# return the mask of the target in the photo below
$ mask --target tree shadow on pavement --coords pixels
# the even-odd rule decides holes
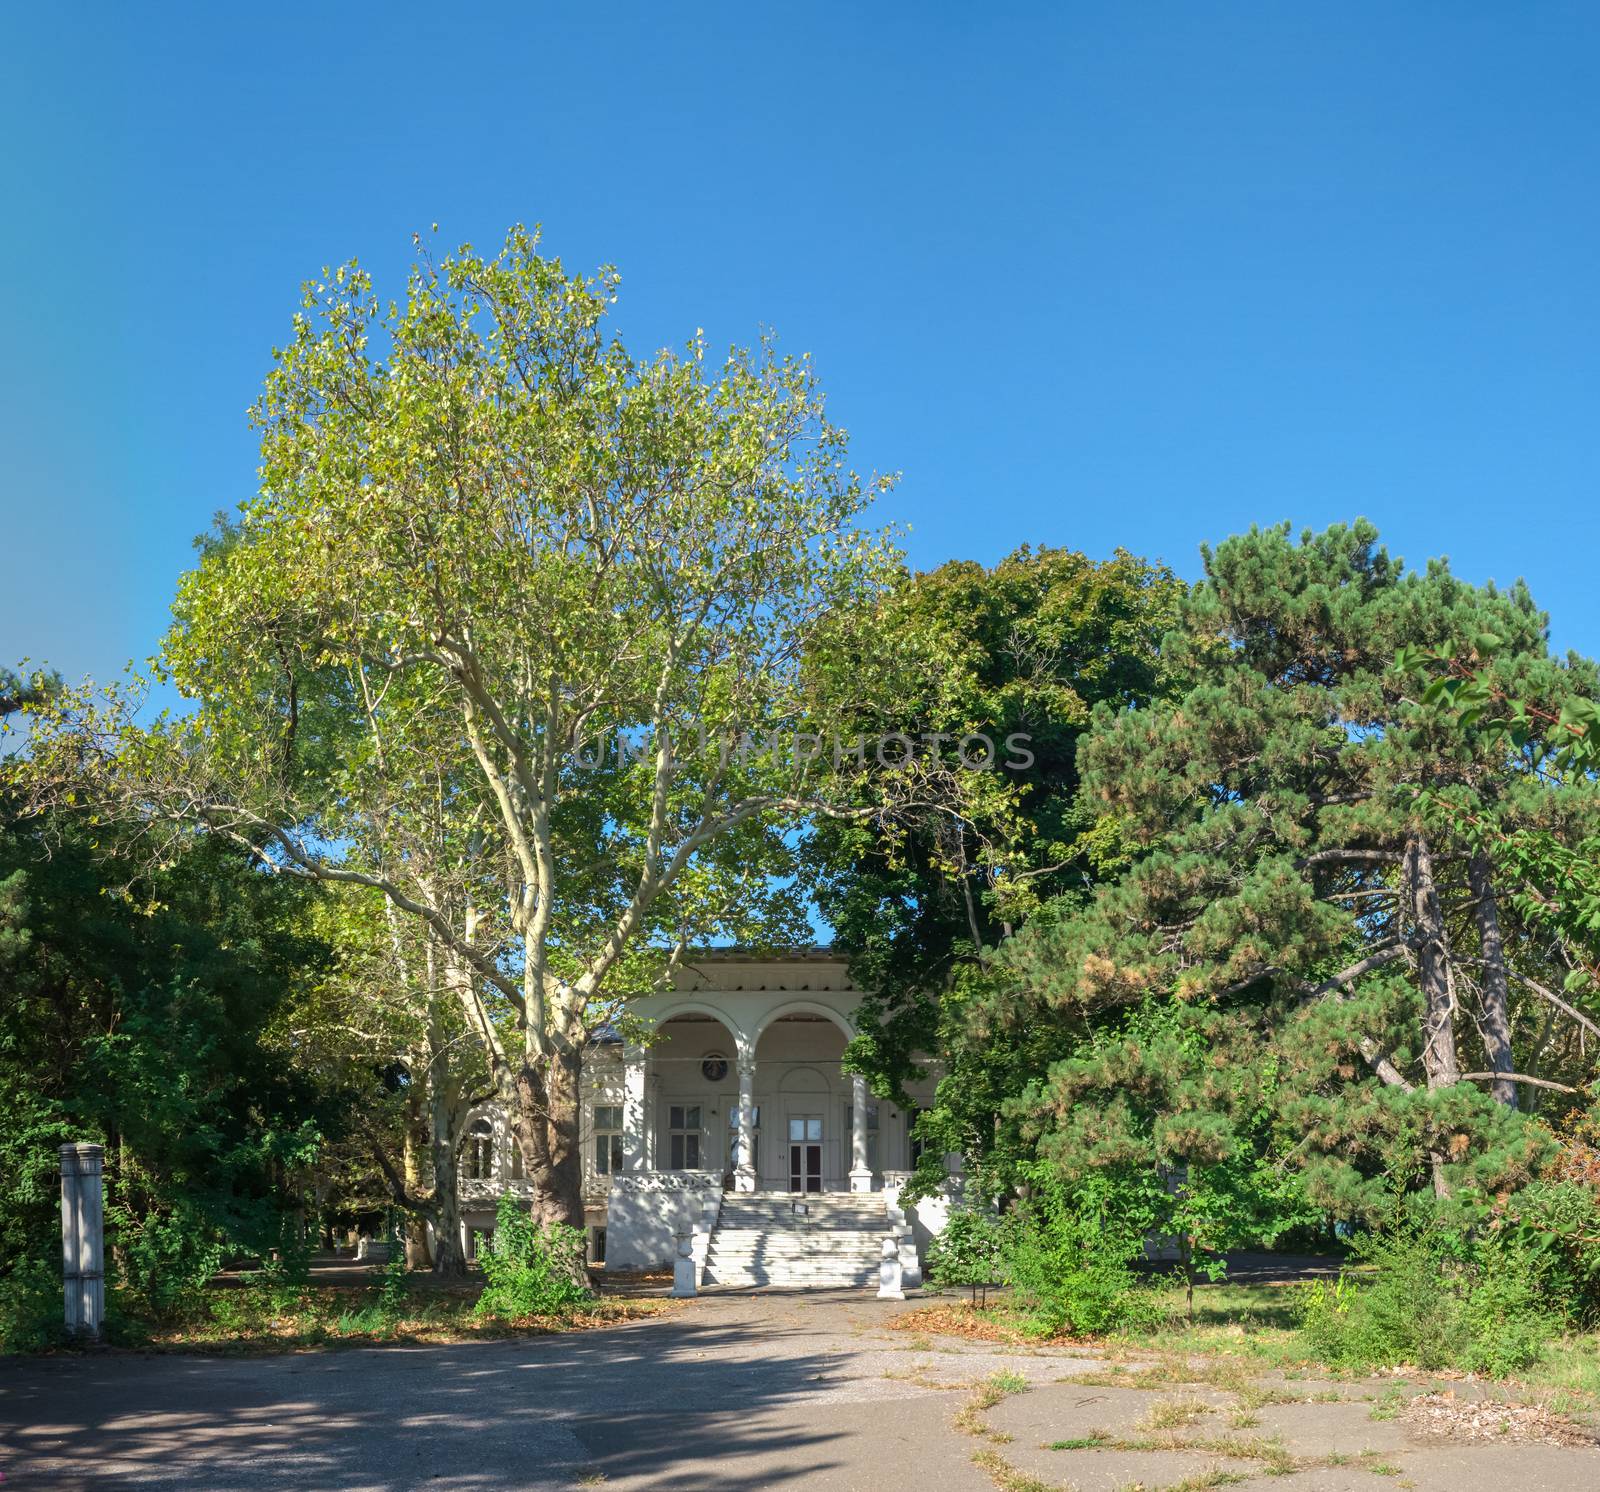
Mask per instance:
[[[692,1311],[679,1317],[563,1336],[433,1347],[391,1347],[259,1358],[91,1355],[0,1362],[0,1465],[10,1489],[153,1486],[199,1492],[254,1488],[396,1489],[421,1486],[489,1492],[623,1482],[724,1492],[821,1473],[833,1465],[824,1414],[782,1416],[784,1408],[824,1397],[848,1374],[848,1354],[837,1350],[760,1353],[773,1325],[698,1321]]]

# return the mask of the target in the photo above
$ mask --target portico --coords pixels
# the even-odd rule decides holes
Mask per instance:
[[[654,1040],[622,1054],[623,1172],[705,1170],[720,1174],[732,1191],[866,1192],[874,1189],[887,1142],[905,1148],[906,1119],[899,1108],[872,1100],[862,1078],[842,1072],[843,1053],[855,1030],[843,1000],[822,998],[772,998],[792,991],[740,991],[666,1001],[653,1016]]]
[[[843,958],[824,949],[765,956],[742,950],[711,950],[686,960],[669,992],[634,1001],[629,1014],[644,1021],[648,1035],[637,1044],[599,1043],[585,1058],[580,1126],[588,1220],[595,1255],[620,1268],[658,1267],[670,1258],[679,1235],[707,1238],[726,1196],[814,1196],[819,1206],[848,1193],[883,1211],[917,1161],[912,1131],[918,1109],[872,1098],[863,1079],[842,1069],[846,1046],[856,1033],[854,1014],[861,998]],[[489,1104],[476,1123],[491,1134],[475,1177],[462,1182],[463,1198],[484,1201],[468,1222],[477,1230],[491,1223],[490,1197],[525,1188],[510,1145],[500,1143],[501,1118]],[[938,1225],[925,1206],[913,1221],[921,1238]],[[931,1078],[910,1094],[931,1103]]]

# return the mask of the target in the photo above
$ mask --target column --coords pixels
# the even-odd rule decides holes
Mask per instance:
[[[60,1146],[65,1323],[69,1331],[99,1337],[104,1313],[103,1245],[103,1147],[88,1142]]]
[[[623,1166],[625,1173],[649,1169],[647,1108],[648,1090],[646,1073],[647,1055],[645,1048],[631,1045],[624,1053],[623,1151]]]
[[[755,1063],[753,1055],[741,1055],[738,1060],[739,1096],[739,1108],[736,1163],[734,1170],[734,1190],[741,1193],[752,1193],[758,1188],[754,1162],[754,1091]]]
[[[872,1190],[872,1175],[868,1162],[868,1093],[865,1080],[860,1074],[852,1075],[852,1102],[851,1111],[852,1123],[851,1144],[852,1164],[849,1176],[851,1192],[868,1192]]]

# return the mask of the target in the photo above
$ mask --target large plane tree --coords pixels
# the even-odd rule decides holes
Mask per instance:
[[[847,468],[845,433],[827,420],[811,364],[764,347],[713,361],[697,337],[683,353],[636,359],[607,328],[616,275],[572,276],[519,229],[495,257],[464,248],[435,263],[423,252],[399,304],[384,304],[365,271],[350,265],[312,285],[254,412],[262,434],[260,486],[182,584],[163,665],[192,708],[153,732],[135,730],[115,710],[69,702],[36,732],[35,751],[58,782],[99,779],[121,813],[235,837],[273,870],[362,887],[419,930],[481,1051],[490,1086],[508,1106],[542,1221],[582,1222],[577,1090],[585,1046],[699,940],[764,937],[799,927],[786,837],[810,814],[860,799],[828,785],[851,770],[807,696],[800,661],[820,619],[849,617],[894,578],[895,553],[860,521],[883,480],[861,481]]]

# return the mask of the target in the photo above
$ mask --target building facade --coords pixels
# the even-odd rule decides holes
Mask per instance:
[[[862,1079],[843,1072],[841,1064],[862,993],[851,983],[845,959],[823,949],[768,957],[737,950],[714,950],[697,955],[679,971],[673,991],[638,1001],[631,1011],[654,1031],[648,1044],[598,1043],[586,1058],[582,1084],[581,1137],[591,1256],[616,1269],[662,1268],[671,1262],[676,1237],[709,1233],[723,1195],[834,1198],[849,1193],[865,1205],[884,1195],[892,1215],[898,1192],[918,1159],[911,1131],[917,1110],[871,1098]],[[499,1106],[488,1104],[472,1115],[462,1157],[461,1189],[469,1254],[492,1224],[498,1198],[527,1190],[518,1150]],[[920,1245],[940,1225],[944,1206],[923,1204],[910,1219]],[[910,1089],[912,1098],[932,1101],[933,1077]]]

